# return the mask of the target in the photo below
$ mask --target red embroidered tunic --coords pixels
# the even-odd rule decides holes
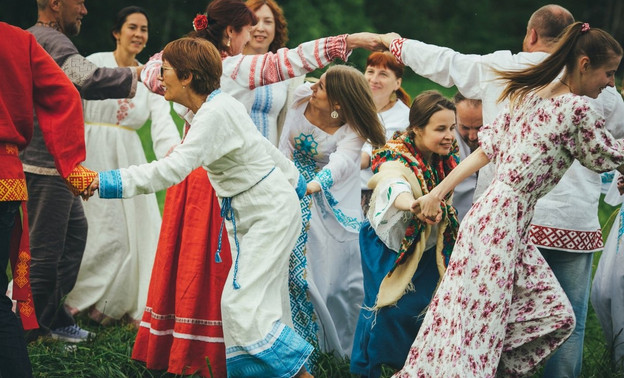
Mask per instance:
[[[85,158],[84,137],[84,127],[81,100],[78,92],[67,76],[38,43],[31,34],[16,27],[0,22],[0,71],[2,75],[0,82],[0,163],[0,201],[24,201],[28,199],[25,179],[18,153],[29,143],[33,133],[33,108],[37,114],[46,145],[53,157],[57,168],[61,176],[65,177],[75,193],[79,193],[89,185],[95,174],[78,165]],[[13,298],[18,300],[20,313],[25,329],[37,328],[30,292],[29,275],[30,254],[28,247],[27,217],[24,208],[23,219],[18,220],[11,242],[11,261],[14,281]]]

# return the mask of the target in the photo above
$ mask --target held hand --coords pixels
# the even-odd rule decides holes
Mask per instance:
[[[347,49],[350,50],[357,48],[363,48],[372,51],[381,51],[386,50],[386,46],[382,43],[382,35],[375,33],[365,32],[361,32],[348,35],[347,40]]]
[[[312,181],[308,183],[306,187],[306,195],[312,194],[321,191],[321,187],[319,183]]]
[[[441,209],[436,216],[429,218],[424,216],[422,212],[421,211],[419,202],[415,199],[410,209],[411,212],[416,215],[417,218],[421,221],[427,224],[432,225],[436,224],[440,222],[442,218],[442,213]]]
[[[392,32],[388,33],[387,33],[380,36],[381,40],[381,41],[384,45],[385,48],[388,48],[393,39],[401,38],[401,37],[398,33]]]
[[[412,211],[416,213],[416,215],[419,209],[421,215],[430,222],[436,223],[440,221],[442,213],[440,207],[440,203],[435,197],[430,194],[427,194],[417,199],[412,206]]]
[[[98,190],[99,186],[99,177],[95,177],[88,188],[82,193],[81,194],[82,199],[86,201],[88,201],[89,198],[94,195],[96,190]]]

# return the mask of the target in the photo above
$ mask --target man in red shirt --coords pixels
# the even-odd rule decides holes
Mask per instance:
[[[0,22],[0,70],[3,74],[0,88],[0,267],[6,267],[10,256],[14,283],[13,296],[18,302],[18,308],[25,328],[36,328],[37,324],[32,303],[28,273],[30,259],[28,247],[27,213],[19,208],[28,198],[25,178],[18,152],[27,146],[33,136],[33,108],[37,114],[42,134],[59,172],[66,180],[74,193],[81,193],[95,175],[78,164],[85,159],[84,127],[80,95],[73,84],[50,56],[41,47],[30,33],[4,23]],[[12,301],[5,294],[9,280],[3,270],[0,274],[0,377],[31,377],[32,373],[20,322],[12,311]]]

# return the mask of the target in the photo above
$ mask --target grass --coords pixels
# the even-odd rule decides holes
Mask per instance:
[[[165,378],[176,377],[176,375],[158,371],[150,371],[141,363],[134,361],[130,358],[136,332],[135,328],[129,324],[121,324],[105,327],[93,323],[85,317],[78,317],[78,323],[82,327],[98,334],[94,340],[76,345],[76,349],[68,349],[65,343],[52,340],[39,340],[28,345],[28,347],[35,377],[152,377]],[[624,371],[615,371],[610,362],[610,353],[604,339],[601,328],[592,307],[589,306],[585,338],[582,378],[624,378]],[[349,362],[327,354],[320,357],[316,378],[340,378],[354,377],[349,372]],[[609,219],[617,207],[612,207],[601,202],[599,216],[606,235],[610,229]],[[597,252],[594,257],[594,272],[601,254]],[[392,369],[385,369],[382,377],[392,376]]]

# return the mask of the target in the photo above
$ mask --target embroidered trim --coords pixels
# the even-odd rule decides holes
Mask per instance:
[[[402,59],[402,53],[403,45],[406,40],[406,38],[399,38],[392,40],[392,41],[389,47],[390,52],[393,54],[399,63],[404,64],[403,60]]]
[[[27,285],[29,281],[28,276],[31,257],[27,251],[21,250],[18,254],[18,260],[15,266],[15,270],[13,273],[13,281],[19,288],[23,288]]]
[[[111,170],[109,171],[99,172],[99,198],[122,198],[123,194],[123,188],[121,175],[119,170]]]
[[[66,73],[70,80],[78,87],[82,87],[98,68],[95,64],[78,54],[75,54],[68,57],[61,66],[62,70]],[[134,70],[133,80],[136,81],[136,69]]]
[[[22,164],[24,172],[41,175],[50,176],[61,176],[56,168],[48,168],[35,166],[27,164]]]
[[[585,231],[569,230],[552,227],[541,226],[532,224],[529,231],[530,241],[537,246],[553,249],[575,252],[593,252],[603,248],[603,243],[601,230],[591,231]]]
[[[0,155],[3,155],[18,156],[19,150],[17,146],[17,145],[9,143],[0,143]]]
[[[0,201],[24,201],[28,200],[27,187],[25,179],[0,179]]]
[[[150,318],[157,320],[173,320],[177,323],[188,324],[193,324],[211,326],[221,326],[223,321],[219,320],[211,320],[190,318],[178,317],[174,314],[160,314],[153,312],[153,308],[149,307],[146,307],[144,312],[149,314]]]
[[[312,352],[312,346],[305,341],[291,329],[279,321],[276,321],[271,330],[263,339],[251,345],[230,347],[226,349],[226,363],[229,376],[287,377],[292,377],[298,372]]]

